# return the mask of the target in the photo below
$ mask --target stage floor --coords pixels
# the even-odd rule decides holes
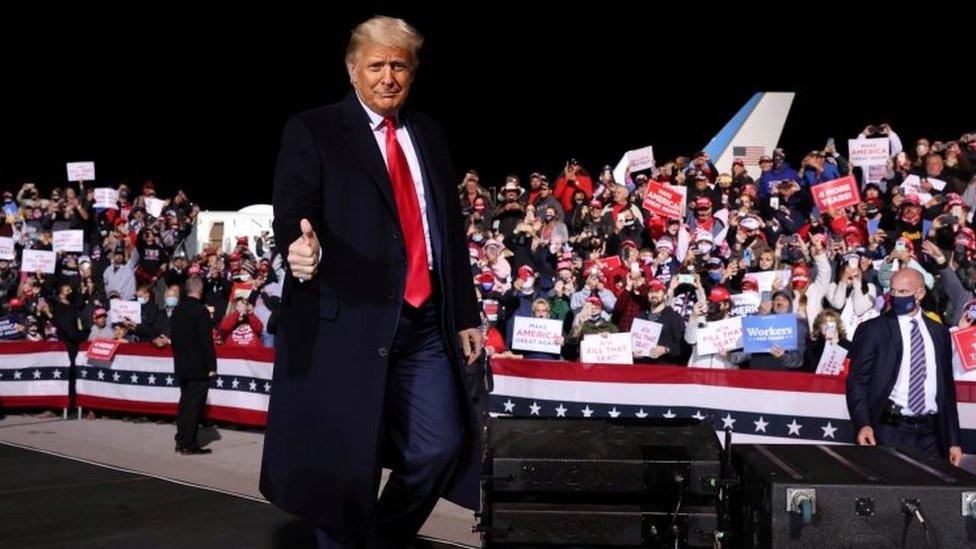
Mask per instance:
[[[291,517],[265,502],[15,447],[0,443],[0,543],[6,548],[151,548],[315,548],[314,535],[310,525]],[[453,546],[426,540],[417,540],[417,547],[448,548]]]

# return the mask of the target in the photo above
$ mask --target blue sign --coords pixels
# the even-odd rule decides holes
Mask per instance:
[[[20,339],[22,337],[22,333],[17,331],[16,326],[19,322],[19,318],[10,316],[0,317],[0,340]]]
[[[778,347],[784,350],[788,351],[797,349],[797,317],[793,314],[777,314],[758,316],[754,315],[742,317],[744,352],[749,353],[769,353],[772,347]]]

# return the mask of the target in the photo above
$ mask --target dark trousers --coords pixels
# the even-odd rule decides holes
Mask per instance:
[[[203,379],[180,379],[180,399],[178,407],[177,424],[177,432],[175,438],[177,446],[187,448],[197,446],[197,438],[198,424],[203,418],[204,407],[210,383],[209,378]]]
[[[440,326],[440,301],[433,296],[419,310],[404,304],[390,357],[390,368],[387,382],[384,421],[387,443],[385,454],[393,456],[392,472],[377,504],[372,533],[356,547],[401,547],[413,537],[426,520],[443,491],[456,465],[462,442],[462,432],[455,376]],[[321,549],[343,548],[322,530],[317,528],[317,541]]]
[[[880,422],[874,430],[877,443],[882,446],[903,447],[913,447],[933,457],[940,457],[941,453],[938,446],[937,433],[929,426],[922,424],[911,424],[905,423],[895,426]]]

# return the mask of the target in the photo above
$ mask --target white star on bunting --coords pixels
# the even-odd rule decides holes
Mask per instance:
[[[534,401],[530,407],[530,415],[534,415],[538,416],[542,406],[538,406],[536,402]]]
[[[832,423],[828,421],[828,425],[820,427],[824,432],[823,438],[828,438],[835,439],[835,432],[838,428],[832,426]]]
[[[166,379],[167,386],[168,385],[173,385],[174,378],[173,377],[168,375],[165,379]]]
[[[758,420],[753,422],[755,425],[755,432],[760,432],[766,433],[766,427],[770,424],[763,419],[762,415]]]
[[[97,374],[99,380],[103,380],[105,375],[104,371],[99,370]]]
[[[118,372],[114,372],[113,375],[113,381],[117,382],[120,380],[121,376]]]
[[[642,409],[644,408],[640,408],[638,412],[635,413],[635,416],[642,419],[647,417],[649,415]]]
[[[256,381],[253,380],[249,382],[249,389],[250,391],[254,391],[257,389],[257,385]]]
[[[231,385],[233,389],[237,389],[239,385],[239,380],[235,378],[234,380],[233,378]]]
[[[568,409],[563,406],[561,402],[557,408],[555,408],[555,410],[558,418],[559,417],[565,417],[565,414]]]
[[[133,373],[130,378],[132,383],[138,383],[138,378],[137,374]]]
[[[34,370],[33,374],[33,378],[36,379],[40,379],[41,377],[41,372],[38,370]]]
[[[155,376],[151,374],[148,379],[148,383],[152,385],[154,385],[155,384],[156,378]]]
[[[269,382],[265,382],[264,386],[264,390],[265,392],[269,392],[271,387],[271,385]]]
[[[793,435],[800,436],[800,429],[802,428],[802,424],[798,424],[795,418],[794,418],[791,424],[787,424],[789,431],[788,436]]]
[[[218,388],[222,388],[224,384],[224,380],[222,378],[218,377],[216,381],[216,384]]]
[[[734,424],[737,420],[733,418],[730,413],[726,413],[728,414],[722,419],[723,423],[723,429],[729,428],[730,429],[734,429]]]
[[[671,419],[676,417],[676,414],[672,412],[673,411],[669,408],[666,413],[662,414],[663,418]]]
[[[707,417],[702,414],[701,414],[700,410],[697,410],[695,414],[690,417],[700,420],[703,420]]]
[[[15,371],[14,374],[14,379],[18,379],[17,380],[21,379],[22,375],[23,374],[19,371]]]
[[[61,378],[61,374],[60,370],[54,370],[52,373],[52,377],[55,379],[59,379]],[[87,377],[87,370],[82,370],[82,377]]]
[[[584,417],[588,418],[592,416],[594,410],[590,409],[588,405],[586,405],[586,407],[582,410],[581,411]]]
[[[505,403],[503,403],[505,411],[505,412],[509,413],[513,412],[515,407],[515,403],[510,400],[512,399],[508,399]]]
[[[611,418],[617,418],[620,414],[622,412],[617,411],[616,407],[614,406],[608,413]]]

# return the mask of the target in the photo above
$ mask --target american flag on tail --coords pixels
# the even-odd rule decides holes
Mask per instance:
[[[760,157],[765,154],[765,149],[761,146],[733,146],[733,160],[741,160],[746,165],[758,165]]]

